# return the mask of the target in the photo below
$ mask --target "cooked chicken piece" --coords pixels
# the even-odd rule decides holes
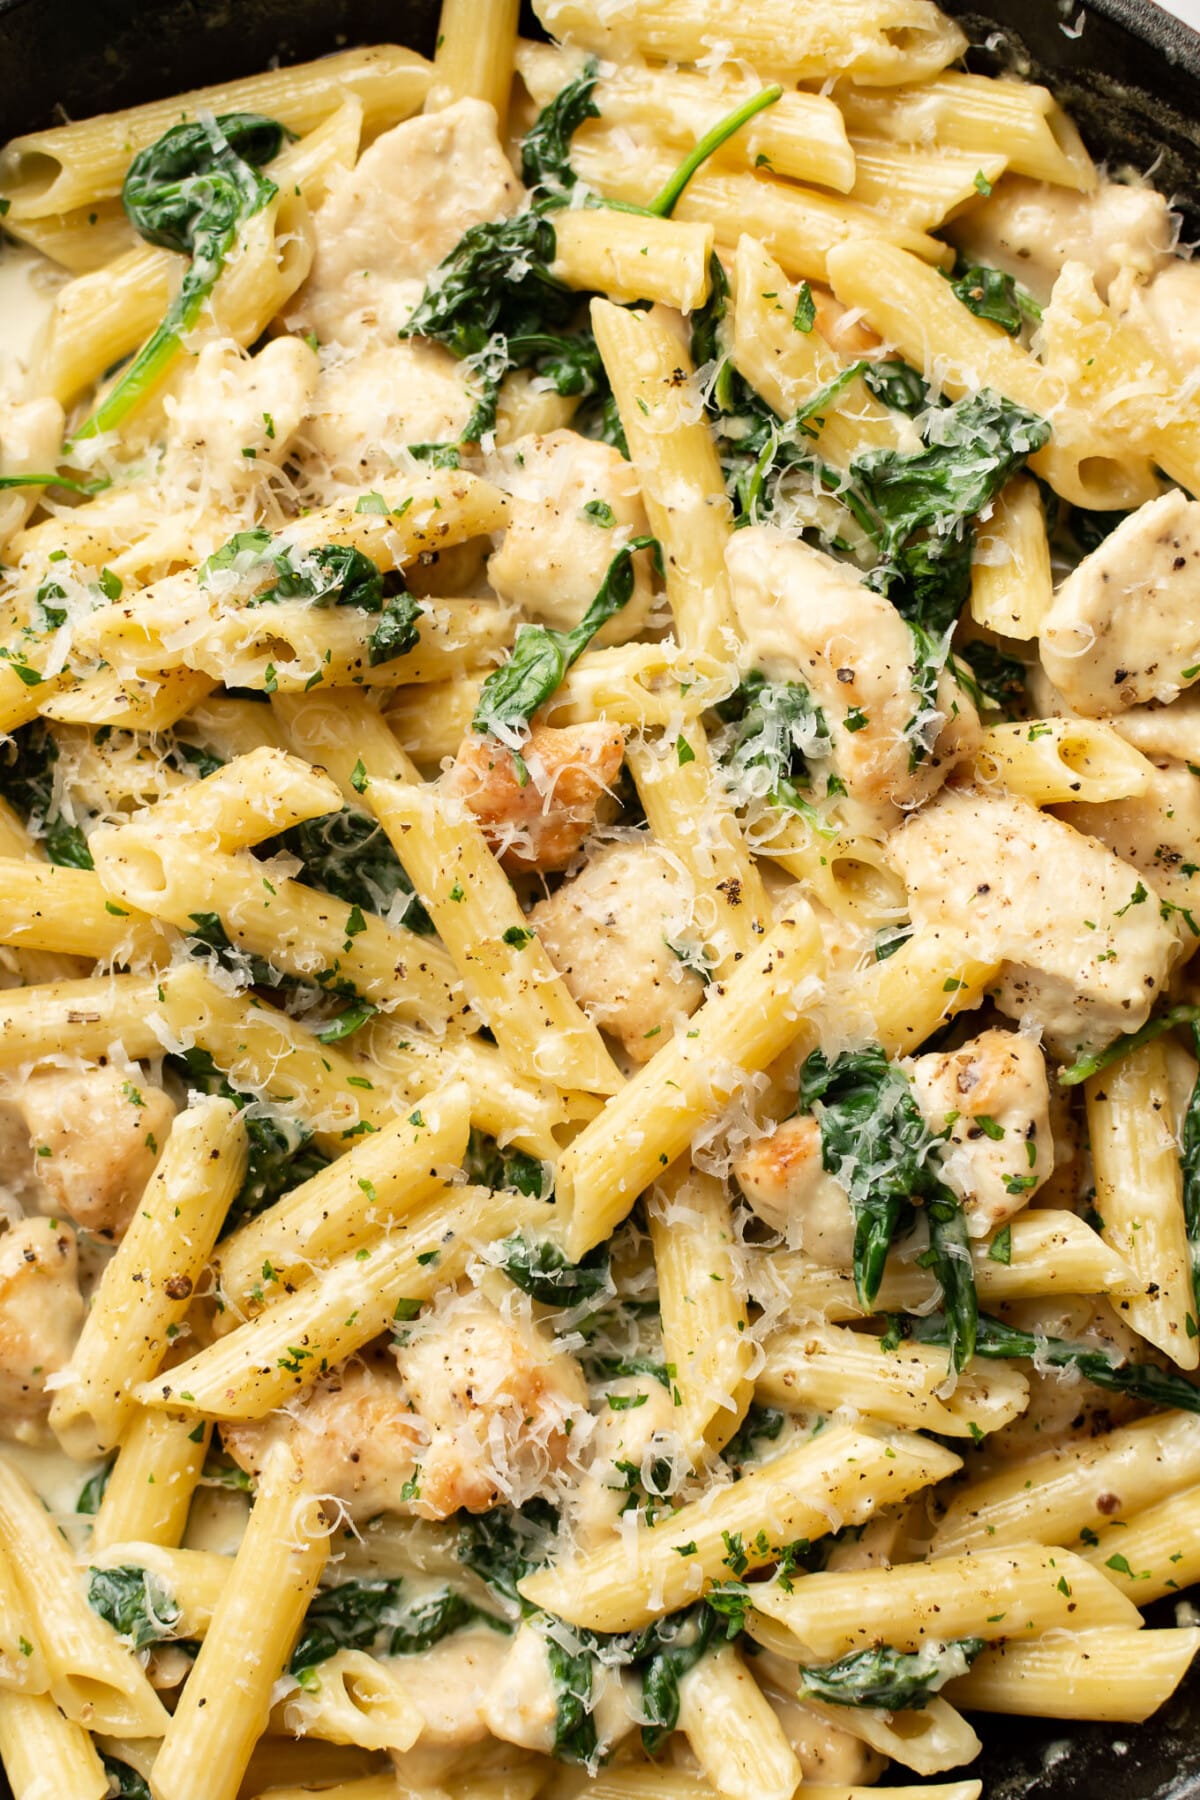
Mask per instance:
[[[490,1731],[497,1739],[549,1755],[554,1749],[561,1692],[549,1662],[547,1636],[532,1626],[523,1624],[508,1642],[508,1652],[484,1703],[483,1716]],[[633,1673],[597,1660],[592,1661],[589,1706],[596,1732],[598,1750],[602,1755],[631,1730],[639,1713],[640,1685]]]
[[[942,1172],[948,1186],[962,1199],[971,1236],[986,1236],[1021,1209],[1052,1172],[1054,1152],[1049,1112],[1049,1088],[1045,1060],[1036,1043],[1018,1033],[989,1029],[954,1052],[918,1056],[906,1067],[919,1105],[932,1133],[940,1134],[950,1126]]]
[[[317,1493],[342,1503],[351,1520],[366,1520],[383,1511],[409,1511],[428,1436],[390,1359],[383,1357],[350,1362],[288,1409],[263,1420],[229,1422],[222,1427],[222,1446],[244,1470],[256,1478],[271,1446],[282,1436],[288,1440],[306,1481]]]
[[[595,1428],[590,1440],[587,1466],[572,1494],[570,1505],[573,1540],[580,1551],[593,1548],[610,1537],[631,1497],[627,1477],[629,1466],[648,1470],[659,1458],[673,1462],[680,1449],[675,1398],[671,1389],[652,1376],[614,1378],[596,1414]]]
[[[502,1311],[481,1293],[469,1289],[440,1295],[396,1349],[397,1364],[414,1409],[430,1433],[430,1444],[421,1457],[420,1498],[413,1510],[437,1519],[457,1510],[484,1511],[504,1500],[521,1506],[565,1459],[572,1427],[587,1412],[587,1389],[575,1358],[557,1350],[519,1304]]]
[[[312,272],[285,316],[290,330],[315,330],[321,341],[353,348],[392,343],[421,296],[428,271],[441,261],[470,227],[512,213],[523,191],[498,141],[495,110],[479,100],[465,99],[436,112],[407,120],[377,138],[352,169],[331,183],[331,192],[314,219],[316,245]]]
[[[1186,955],[1195,948],[1200,932],[1200,781],[1190,764],[1156,756],[1154,777],[1146,794],[1103,804],[1070,804],[1054,808],[1058,816],[1079,831],[1100,840],[1118,856],[1147,876],[1160,900],[1170,908],[1169,919],[1179,931]]]
[[[83,1323],[84,1307],[78,1285],[75,1232],[61,1221],[29,1218],[11,1226],[0,1239],[0,1434],[24,1442],[39,1442],[50,1398],[46,1391],[47,1380],[67,1366]]]
[[[489,1735],[484,1711],[489,1696],[506,1663],[512,1639],[487,1626],[454,1632],[440,1642],[394,1666],[402,1672],[405,1690],[425,1719],[417,1749],[398,1758],[405,1780],[401,1792],[417,1779],[421,1754],[430,1746],[463,1746],[480,1742]],[[416,1791],[433,1793],[444,1792],[436,1783],[420,1781]]]
[[[489,735],[468,734],[444,783],[447,792],[461,797],[483,827],[490,843],[508,868],[552,870],[566,866],[592,829],[599,801],[620,771],[624,750],[623,728],[597,722],[560,728],[535,724],[520,753],[527,777],[522,785],[522,771],[511,751]]]
[[[855,1220],[844,1188],[823,1168],[821,1130],[816,1117],[803,1113],[780,1123],[735,1159],[733,1172],[751,1208],[771,1228],[787,1235],[789,1243],[814,1261],[830,1267],[850,1268],[853,1258]]]
[[[523,436],[498,454],[497,482],[515,497],[510,520],[500,546],[488,561],[488,579],[500,598],[521,605],[531,617],[561,631],[575,626],[598,592],[613,556],[630,537],[649,532],[635,469],[615,448],[561,429],[543,436]],[[642,632],[652,599],[648,551],[636,557],[633,597],[592,641],[599,645],[625,642]]]
[[[273,1442],[286,1436],[308,1482],[320,1493],[342,1502],[352,1519],[365,1520],[385,1510],[441,1520],[461,1509],[482,1513],[504,1500],[520,1505],[530,1498],[565,1456],[572,1427],[587,1416],[587,1390],[575,1359],[555,1349],[520,1308],[502,1312],[479,1292],[450,1290],[425,1311],[395,1350],[395,1363],[384,1354],[350,1362],[284,1414],[223,1426],[223,1444],[240,1466],[256,1474]]]
[[[1189,501],[1180,489],[1172,489],[1125,519],[1061,584],[1043,624],[1039,648],[1046,674],[1072,709],[1089,717],[1104,717],[1148,701],[1170,701],[1200,676],[1200,503]]]
[[[167,397],[164,404],[168,418],[167,465],[199,472],[206,481],[224,484],[230,491],[220,497],[229,500],[249,490],[267,470],[281,468],[316,389],[320,362],[311,347],[298,337],[280,337],[249,358],[231,341],[212,342],[203,348],[177,397]]]
[[[1037,1361],[1026,1368],[1030,1394],[1027,1412],[988,1438],[988,1454],[1018,1461],[1068,1443],[1072,1436],[1089,1438],[1128,1421],[1142,1409],[1136,1401],[1096,1385],[1071,1368],[1038,1367]],[[1008,1303],[1004,1309],[1006,1321],[1019,1330],[1062,1338],[1133,1360],[1145,1360],[1148,1346],[1120,1318],[1107,1301],[1090,1297],[1064,1298],[1053,1300],[1040,1299]]]
[[[1172,257],[1148,282],[1126,277],[1117,283],[1109,299],[1122,321],[1136,326],[1182,377],[1190,375],[1200,355],[1200,264]]]
[[[39,1070],[11,1090],[8,1097],[21,1113],[30,1138],[36,1174],[45,1189],[42,1207],[66,1213],[77,1225],[112,1240],[121,1236],[152,1172],[173,1122],[176,1108],[165,1092],[134,1069],[127,1071],[107,1066],[78,1071]]]
[[[701,1003],[704,989],[700,976],[682,960],[694,939],[692,883],[660,848],[648,842],[618,844],[592,857],[578,875],[532,909],[530,920],[575,999],[596,1025],[618,1038],[633,1061],[647,1062]]]
[[[0,404],[0,476],[11,476],[53,470],[59,462],[65,427],[63,410],[58,401],[48,398]],[[25,522],[36,504],[38,489],[0,490],[0,551]]]
[[[320,462],[330,477],[348,483],[363,483],[395,468],[402,446],[459,440],[473,407],[458,361],[440,345],[417,340],[369,347],[346,361],[328,363],[321,373],[302,434],[302,449]]]
[[[1148,757],[1194,761],[1197,747],[1200,743],[1200,690],[1189,689],[1168,705],[1154,703],[1132,708],[1115,716],[1111,722],[1121,736]]]
[[[941,1136],[950,1124],[944,1172],[947,1185],[963,1199],[972,1236],[984,1236],[1025,1205],[1054,1166],[1045,1062],[1035,1043],[1014,1033],[992,1030],[955,1052],[918,1057],[905,1066],[917,1103],[933,1135]],[[851,1267],[856,1223],[844,1188],[824,1167],[819,1119],[803,1113],[782,1122],[737,1157],[733,1170],[746,1199],[758,1215],[813,1261],[832,1267]]]
[[[823,712],[833,740],[833,762],[849,794],[843,806],[847,822],[881,833],[936,792],[957,762],[974,751],[980,738],[975,708],[947,670],[939,677],[936,711],[912,724],[920,709],[909,676],[914,658],[913,639],[902,617],[887,600],[861,583],[847,566],[770,526],[753,526],[733,534],[727,555],[736,613],[746,641],[749,663],[776,680],[802,680]],[[913,765],[914,729],[931,749]]]
[[[1000,181],[986,203],[961,215],[948,232],[968,261],[1000,268],[1026,286],[1039,302],[1045,302],[1063,264],[1073,259],[1086,263],[1094,272],[1102,296],[1121,270],[1130,269],[1142,276],[1151,275],[1167,261],[1175,237],[1165,197],[1153,189],[1104,181],[1090,194],[1011,175]]]
[[[994,991],[1001,1010],[1042,1031],[1051,1047],[1068,1059],[1081,1049],[1092,1050],[1143,1025],[1177,954],[1178,938],[1160,916],[1158,900],[1130,866],[1099,844],[1016,796],[991,797],[968,789],[945,792],[892,836],[892,861],[907,883],[916,930],[933,933],[972,956],[1003,963]]]

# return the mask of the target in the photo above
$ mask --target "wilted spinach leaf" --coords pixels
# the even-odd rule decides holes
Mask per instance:
[[[89,870],[94,866],[83,829],[63,818],[55,792],[55,768],[60,750],[51,730],[39,719],[12,732],[8,745],[0,748],[0,793],[43,842],[50,861],[60,866]]]
[[[632,597],[635,581],[632,559],[637,550],[652,549],[661,572],[661,549],[655,537],[641,536],[630,539],[612,558],[598,592],[577,625],[566,634],[542,625],[521,625],[508,660],[487,676],[480,693],[472,723],[475,732],[502,734],[527,726],[534,712],[552,696],[570,666],[581,656],[595,635]]]
[[[979,1315],[975,1354],[992,1359],[1015,1358],[1037,1360],[1038,1367],[1070,1368],[1105,1391],[1120,1392],[1147,1404],[1200,1413],[1200,1391],[1181,1374],[1162,1370],[1156,1364],[1122,1361],[1117,1355],[1102,1348],[1045,1334],[1020,1330],[988,1315]],[[946,1343],[950,1332],[945,1317],[937,1313],[918,1318],[906,1316],[897,1323],[902,1333],[917,1343]]]
[[[817,1668],[800,1668],[801,1693],[833,1705],[874,1708],[889,1711],[922,1710],[945,1683],[966,1673],[985,1645],[979,1637],[944,1643],[927,1643],[918,1653],[904,1653],[884,1645],[846,1656],[833,1664]]]
[[[398,894],[410,897],[401,922],[410,930],[431,936],[435,929],[425,909],[421,906],[386,834],[371,816],[346,807],[339,812],[304,821],[259,848],[263,854],[290,853],[304,864],[297,878],[348,903],[380,915],[388,913]]]
[[[159,1576],[142,1567],[121,1566],[112,1569],[90,1568],[88,1572],[88,1604],[137,1650],[173,1638],[180,1616],[180,1609],[166,1583]]]
[[[819,1049],[811,1054],[800,1071],[800,1109],[814,1112],[820,1124],[823,1166],[846,1191],[855,1216],[854,1273],[859,1302],[870,1309],[878,1292],[890,1247],[911,1217],[912,1201],[924,1200],[933,1263],[943,1290],[954,1366],[962,1369],[974,1351],[977,1303],[968,1239],[960,1202],[941,1179],[940,1139],[931,1134],[902,1071],[877,1046],[840,1053],[831,1063]]]
[[[78,440],[115,429],[159,381],[181,350],[183,337],[196,323],[203,305],[215,286],[243,222],[267,206],[278,189],[256,166],[278,155],[285,129],[276,122],[253,113],[230,113],[175,125],[131,160],[121,198],[128,218],[147,241],[187,255],[191,259],[165,318],[105,399],[75,435]]]
[[[533,1244],[519,1233],[502,1241],[500,1265],[513,1283],[539,1302],[558,1307],[571,1307],[609,1290],[609,1261],[605,1245],[598,1246],[578,1264],[569,1263],[561,1250],[547,1238]]]

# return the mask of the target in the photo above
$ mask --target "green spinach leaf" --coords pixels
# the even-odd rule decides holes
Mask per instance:
[[[652,549],[661,572],[661,549],[655,537],[641,536],[633,538],[613,556],[599,590],[578,624],[566,634],[542,625],[521,625],[508,661],[488,675],[481,690],[472,724],[476,732],[507,737],[528,725],[533,713],[553,695],[570,666],[580,657],[598,631],[629,602],[635,587],[633,556],[639,549]]]
[[[986,640],[967,641],[956,654],[956,675],[981,712],[989,708],[1000,713],[1006,720],[1014,720],[1024,715],[1028,699],[1026,684],[1027,669],[1025,664]]]
[[[503,1631],[505,1624],[482,1612],[461,1593],[447,1586],[406,1599],[403,1579],[353,1581],[318,1590],[309,1605],[301,1632],[288,1664],[293,1675],[318,1664],[344,1649],[366,1650],[377,1655],[405,1655],[427,1650],[447,1635],[479,1619]]]
[[[10,803],[35,835],[42,839],[49,861],[60,866],[89,870],[94,866],[83,829],[65,818],[56,789],[55,766],[59,758],[59,747],[51,730],[39,719],[13,732],[8,745],[0,751],[0,795]]]
[[[969,1638],[946,1643],[928,1643],[917,1653],[904,1653],[884,1645],[853,1654],[821,1668],[800,1668],[801,1694],[833,1705],[872,1708],[895,1711],[923,1709],[946,1682],[965,1674],[984,1647],[984,1639]]]
[[[1025,320],[1040,321],[1042,309],[1028,292],[1009,275],[995,268],[977,264],[964,265],[960,262],[953,275],[948,278],[956,297],[975,315],[998,325],[1011,336],[1018,336]]]
[[[924,1201],[929,1226],[931,1259],[943,1291],[954,1366],[961,1370],[973,1354],[976,1333],[977,1299],[961,1204],[941,1178],[941,1139],[931,1133],[917,1105],[907,1078],[878,1046],[840,1053],[831,1063],[819,1049],[811,1054],[800,1071],[800,1107],[816,1114],[820,1126],[823,1168],[845,1188],[855,1217],[854,1278],[860,1302],[870,1309],[878,1292],[891,1244],[911,1220],[913,1202]]]
[[[1103,1390],[1125,1394],[1148,1404],[1200,1413],[1200,1391],[1183,1376],[1150,1363],[1126,1363],[1107,1350],[1043,1334],[1019,1330],[989,1315],[979,1315],[975,1351],[980,1357],[1036,1359],[1040,1367],[1071,1368]],[[920,1343],[948,1343],[949,1329],[945,1316],[937,1313],[920,1318],[906,1317],[898,1322],[903,1334]]]
[[[313,1132],[305,1123],[284,1113],[259,1111],[257,1107],[244,1121],[248,1139],[248,1160],[243,1184],[231,1204],[222,1228],[222,1236],[328,1166],[329,1160],[311,1144]],[[167,1059],[167,1064],[191,1091],[218,1095],[232,1100],[241,1110],[252,1106],[256,1097],[232,1086],[217,1067],[210,1054],[196,1047]]]
[[[604,1244],[589,1252],[580,1264],[569,1263],[560,1249],[547,1238],[533,1244],[519,1233],[504,1240],[501,1246],[501,1266],[514,1284],[539,1302],[558,1307],[571,1307],[609,1291],[609,1260]]]
[[[526,187],[545,195],[568,195],[578,183],[578,177],[569,160],[571,138],[585,121],[600,116],[600,108],[595,104],[594,92],[598,79],[595,60],[589,59],[577,76],[567,83],[540,113],[521,145],[521,174]]]
[[[1078,1085],[1169,1030],[1183,1024],[1195,1025],[1200,1019],[1200,1006],[1183,1003],[1167,1008],[1153,1016],[1137,1031],[1119,1036],[1103,1049],[1083,1056],[1058,1071],[1057,1079],[1060,1085],[1069,1087]]]
[[[829,758],[833,748],[824,715],[802,682],[771,682],[760,671],[752,671],[732,696],[718,707],[719,717],[735,726],[729,740],[720,750],[727,783],[739,799],[764,798],[775,806],[812,815],[810,762]]]
[[[231,113],[176,125],[134,157],[124,182],[122,200],[127,216],[146,240],[190,257],[180,288],[163,321],[110,392],[74,437],[78,440],[116,429],[155,387],[181,351],[183,337],[196,323],[203,305],[214,288],[242,224],[269,204],[278,189],[257,167],[279,154],[285,129],[276,122],[252,113]]]
[[[508,1189],[534,1197],[543,1197],[544,1166],[540,1160],[514,1148],[501,1148],[494,1138],[472,1127],[464,1160],[464,1168],[472,1184],[485,1186],[497,1191]]]
[[[150,1788],[142,1776],[128,1764],[103,1753],[101,1759],[109,1781],[108,1794],[111,1800],[152,1800]]]
[[[88,1572],[88,1604],[137,1650],[174,1638],[180,1617],[180,1608],[166,1583],[149,1569],[133,1566],[122,1566],[110,1569],[90,1568]]]
[[[297,857],[304,866],[297,878],[350,904],[383,916],[389,912],[398,896],[408,896],[402,922],[406,928],[422,935],[433,935],[433,923],[415,895],[411,884],[383,830],[372,817],[354,809],[348,808],[294,825],[260,849],[265,856],[283,851]]]

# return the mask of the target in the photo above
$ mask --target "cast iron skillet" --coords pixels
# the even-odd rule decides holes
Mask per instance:
[[[432,52],[439,0],[151,0],[0,0],[0,141],[63,118],[84,116],[262,69],[273,56],[287,62],[309,58],[346,44],[394,41]],[[1144,0],[991,0],[990,10],[978,11],[966,0],[941,0],[972,36],[970,66],[986,73],[1012,72],[1047,82],[1069,107],[1097,159],[1147,172],[1184,212],[1184,238],[1200,238],[1200,35]],[[1074,1726],[1031,1720],[976,1720],[986,1749],[972,1773],[983,1777],[985,1800],[1200,1800],[1200,1666],[1165,1712],[1145,1727]],[[1164,1601],[1151,1615],[1172,1624],[1172,1607]],[[0,1800],[10,1799],[0,1775]]]

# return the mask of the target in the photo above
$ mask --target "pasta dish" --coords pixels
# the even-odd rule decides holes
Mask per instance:
[[[853,1800],[875,1792],[979,1800],[980,1714],[1141,1724],[1174,1694],[1200,1644],[1187,1589],[1200,1573],[1200,815],[1200,280],[1146,171],[1097,163],[1047,88],[964,70],[965,35],[927,0],[538,0],[541,40],[519,37],[516,0],[444,0],[436,54],[370,46],[13,139],[0,158],[0,1757],[15,1800],[297,1800]]]

